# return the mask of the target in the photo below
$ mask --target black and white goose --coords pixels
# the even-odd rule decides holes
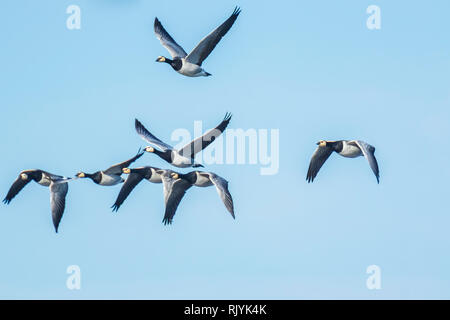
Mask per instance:
[[[232,197],[228,189],[228,181],[214,173],[210,172],[197,171],[193,171],[186,174],[174,173],[171,174],[173,179],[182,179],[187,181],[194,186],[199,187],[204,187],[215,186],[217,192],[231,216],[235,219],[234,209]],[[167,217],[171,220],[173,217]]]
[[[180,178],[174,178],[175,171],[170,170],[160,170],[159,173],[161,174],[163,185],[163,190],[165,206],[165,212],[163,220],[164,225],[171,224],[174,216],[179,204],[184,196],[187,190],[193,186],[193,184],[187,180]]]
[[[194,167],[203,167],[203,165],[196,163],[194,160],[195,155],[199,152],[204,149],[216,139],[227,127],[232,116],[231,114],[227,113],[221,123],[216,127],[208,131],[202,136],[195,139],[179,150],[174,149],[173,147],[163,142],[147,130],[139,120],[135,119],[135,127],[138,134],[147,142],[158,147],[160,150],[148,145],[145,149],[146,152],[153,153],[174,166],[179,168]]]
[[[366,158],[370,166],[376,177],[378,184],[379,182],[379,170],[376,158],[374,157],[375,148],[363,141],[359,140],[350,140],[328,141],[322,140],[317,143],[318,147],[311,158],[306,180],[309,182],[313,182],[317,174],[324,163],[334,151],[343,157],[352,158],[363,156]]]
[[[162,183],[161,169],[154,167],[148,166],[143,167],[135,168],[123,168],[122,171],[124,174],[128,174],[128,176],[120,191],[116,200],[113,206],[112,205],[113,212],[118,210],[134,188],[143,180],[145,179],[153,183]]]
[[[121,176],[123,172],[122,173],[122,169],[128,167],[132,163],[141,157],[145,153],[139,149],[138,153],[134,157],[130,159],[112,166],[105,170],[96,172],[91,174],[83,172],[76,173],[76,177],[81,178],[89,178],[97,184],[104,186],[112,186],[121,183],[125,181]]]
[[[61,176],[52,174],[42,170],[36,169],[27,170],[21,171],[19,175],[10,188],[3,202],[8,205],[14,197],[30,182],[34,181],[42,186],[49,187],[50,193],[50,201],[53,224],[56,232],[58,232],[59,225],[64,212],[66,197],[68,190],[68,181],[73,180],[73,178],[68,178]]]
[[[157,37],[161,43],[169,52],[172,57],[172,60],[163,56],[159,56],[156,61],[159,62],[164,62],[172,66],[174,70],[183,75],[191,77],[206,76],[210,76],[211,74],[207,72],[201,67],[202,63],[209,55],[213,50],[221,39],[231,28],[240,13],[240,9],[237,6],[231,16],[223,23],[208,35],[200,41],[200,43],[193,49],[191,53],[187,54],[181,46],[176,43],[176,42],[163,27],[158,18],[155,18],[154,25],[154,30]]]

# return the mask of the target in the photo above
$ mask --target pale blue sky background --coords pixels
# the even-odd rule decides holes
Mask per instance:
[[[448,1],[250,1],[213,3],[209,1],[126,1],[115,0],[33,1],[3,1],[0,5],[0,83],[1,127],[0,190],[3,199],[20,170],[37,167],[57,174],[72,175],[80,170],[97,171],[132,156],[144,144],[134,131],[135,116],[166,141],[175,128],[193,129],[193,120],[203,120],[205,126],[215,126],[227,111],[234,113],[229,128],[280,129],[280,169],[277,175],[261,176],[257,165],[211,165],[206,168],[228,179],[235,203],[236,220],[231,219],[213,188],[191,189],[181,204],[172,227],[163,226],[163,187],[143,181],[115,215],[109,210],[121,187],[102,187],[83,179],[70,185],[66,209],[58,234],[54,233],[50,215],[48,190],[35,184],[28,185],[8,206],[0,205],[0,298],[23,298],[254,299],[353,298],[364,299],[419,298],[450,298],[449,213],[450,71]],[[157,15],[174,38],[189,51],[202,37],[229,16],[236,4],[243,10],[234,26],[203,65],[213,77],[192,79],[173,72],[169,66],[154,62],[157,56],[168,54],[153,34],[153,19]],[[304,181],[309,161],[319,139],[348,139],[358,138],[375,145],[381,176],[379,186],[364,158],[344,159],[333,154],[312,185]],[[372,32],[366,28],[366,7],[372,3],[381,6],[382,30]],[[73,263],[81,267],[82,290],[72,292],[66,288],[66,268]],[[369,291],[366,287],[366,267],[375,264],[382,268],[382,290]],[[66,29],[66,7],[72,3],[81,6],[81,30]],[[136,165],[168,166],[148,153]]]

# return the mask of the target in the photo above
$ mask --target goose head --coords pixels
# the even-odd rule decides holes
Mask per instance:
[[[75,176],[78,178],[85,178],[86,176],[87,175],[83,172],[78,172]]]
[[[320,141],[316,143],[317,145],[321,147],[325,147],[327,144],[328,143],[324,140],[320,140]]]

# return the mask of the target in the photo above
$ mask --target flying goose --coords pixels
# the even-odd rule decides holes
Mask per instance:
[[[187,181],[194,186],[199,187],[204,187],[215,186],[217,191],[225,206],[233,218],[235,218],[233,203],[232,197],[228,189],[228,181],[214,173],[210,172],[197,171],[193,171],[186,174],[175,173],[171,173],[173,179],[182,179]],[[171,220],[173,216],[168,218]]]
[[[379,182],[379,170],[376,158],[374,157],[375,148],[363,141],[359,140],[350,140],[328,141],[322,140],[316,143],[318,146],[311,159],[306,180],[309,182],[313,182],[317,174],[324,163],[333,152],[335,152],[344,157],[353,158],[363,156],[368,160],[370,166],[376,177],[378,184]]]
[[[162,151],[156,149],[150,146],[145,147],[145,152],[154,153],[166,161],[172,164],[173,166],[181,168],[192,167],[203,167],[203,165],[199,164],[194,161],[195,154],[206,148],[210,144],[225,130],[232,116],[232,115],[227,112],[222,122],[215,128],[208,131],[202,136],[195,139],[179,150],[174,149],[173,147],[163,142],[146,129],[139,120],[135,119],[135,127],[138,134],[147,142],[156,146],[162,150]]]
[[[112,166],[107,169],[102,171],[98,171],[92,174],[81,172],[77,173],[75,177],[82,178],[89,178],[95,183],[104,186],[112,186],[124,182],[124,180],[121,176],[123,168],[128,167],[132,163],[142,156],[145,153],[139,149],[138,153],[134,157],[130,159]]]
[[[176,43],[176,42],[164,28],[158,18],[155,18],[154,25],[154,32],[161,43],[169,52],[172,57],[172,60],[163,56],[159,56],[156,61],[159,62],[164,62],[171,65],[174,70],[183,75],[191,77],[206,76],[210,76],[211,74],[207,72],[201,67],[202,63],[209,55],[213,50],[221,39],[230,29],[236,20],[240,12],[240,10],[237,6],[230,17],[223,23],[208,35],[200,41],[200,43],[193,49],[191,53],[187,54],[181,46]]]
[[[114,204],[111,208],[117,212],[120,207],[134,188],[144,179],[148,180],[149,182],[156,183],[162,183],[161,172],[159,168],[148,166],[143,167],[135,168],[123,168],[122,171],[124,174],[128,174],[128,176],[120,191],[118,196]]]
[[[21,171],[19,175],[10,188],[3,202],[8,205],[14,197],[31,181],[35,181],[37,183],[50,189],[50,200],[53,224],[57,234],[59,224],[64,212],[65,206],[65,200],[68,190],[68,184],[67,182],[74,179],[52,174],[42,170],[36,169],[32,169]]]
[[[178,206],[182,199],[188,189],[192,187],[192,183],[182,178],[174,178],[175,171],[170,170],[158,170],[161,175],[163,184],[163,189],[165,205],[165,214],[163,220],[164,225],[171,224],[176,211]]]

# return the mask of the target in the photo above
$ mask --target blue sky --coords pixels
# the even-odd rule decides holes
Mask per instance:
[[[205,127],[217,125],[227,111],[234,113],[229,128],[280,130],[279,174],[260,176],[260,165],[210,165],[206,168],[228,179],[235,204],[236,220],[231,219],[213,188],[192,188],[184,199],[170,228],[161,223],[164,207],[161,185],[142,182],[115,215],[110,209],[121,187],[102,187],[83,179],[70,184],[66,210],[57,235],[52,228],[48,190],[35,184],[28,185],[8,206],[0,206],[0,298],[89,299],[94,298],[133,299],[337,299],[450,298],[448,210],[450,115],[450,77],[448,1],[388,1],[245,1],[241,3],[227,1],[161,2],[132,0],[20,1],[0,3],[0,36],[2,40],[0,86],[2,153],[0,191],[4,196],[21,169],[36,168],[70,176],[81,170],[92,172],[132,157],[143,143],[134,130],[135,116],[167,142],[175,128],[193,129],[194,120],[202,120]],[[236,4],[243,9],[236,23],[203,65],[213,77],[192,79],[176,74],[169,66],[155,63],[156,56],[168,54],[154,35],[152,26],[155,15],[187,51],[230,15]],[[312,185],[305,182],[309,161],[319,139],[361,139],[375,146],[381,174],[379,186],[364,158],[346,159],[332,155]],[[66,8],[73,3],[81,8],[81,30],[66,29]],[[373,3],[381,8],[381,30],[366,29],[366,8]],[[366,268],[374,264],[381,268],[381,290],[366,289]],[[81,290],[68,290],[66,268],[77,264],[81,270]],[[153,155],[146,154],[135,165],[169,166]]]

